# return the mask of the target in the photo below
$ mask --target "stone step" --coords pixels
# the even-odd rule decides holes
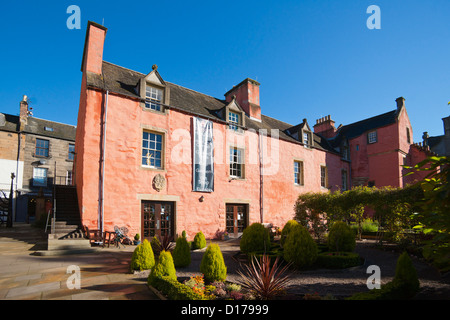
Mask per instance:
[[[91,247],[90,243],[88,239],[61,239],[63,240],[55,239],[48,239],[48,244],[47,249],[48,251],[57,250],[82,250],[91,249]]]

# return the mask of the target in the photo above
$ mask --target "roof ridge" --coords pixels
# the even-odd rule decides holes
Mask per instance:
[[[394,113],[398,110],[392,110],[387,112],[374,116],[361,120],[348,124],[342,126],[342,128],[357,124],[368,120],[371,120],[378,117],[384,116],[390,113]]]
[[[56,121],[46,119],[35,117],[34,116],[29,118],[34,119],[35,119],[49,122],[63,125],[74,127],[76,128],[78,126],[69,124]]]
[[[221,101],[225,101],[221,99],[215,97],[198,91],[193,89],[188,88],[178,84],[168,81],[165,80],[166,83],[170,83],[172,85],[177,86],[184,89],[200,94],[205,96]],[[121,66],[107,61],[103,60],[103,62],[114,66],[140,74],[144,76],[147,74],[144,74],[144,73]]]

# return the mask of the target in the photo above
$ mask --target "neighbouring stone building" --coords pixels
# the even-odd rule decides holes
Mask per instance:
[[[52,206],[53,185],[58,184],[68,185],[73,183],[73,169],[76,127],[51,121],[32,117],[26,95],[20,103],[20,116],[5,114],[0,114],[0,187],[9,196],[11,181],[11,172],[15,177],[13,184],[13,222],[34,222],[37,214],[48,213]]]
[[[75,172],[78,200],[82,222],[89,227],[112,231],[114,226],[127,227],[132,235],[139,232],[144,238],[160,235],[177,236],[184,230],[191,237],[201,230],[209,239],[225,231],[237,237],[252,222],[270,223],[280,227],[293,217],[295,201],[301,192],[325,192],[350,189],[352,185],[405,186],[401,164],[415,162],[418,156],[411,154],[412,130],[404,104],[404,99],[397,99],[397,110],[361,122],[336,128],[330,117],[319,119],[313,127],[304,119],[293,125],[264,115],[259,98],[260,84],[253,79],[245,79],[225,93],[224,99],[212,97],[167,81],[156,65],[144,74],[102,60],[107,28],[89,21],[82,63],[82,80],[75,149],[77,157]]]

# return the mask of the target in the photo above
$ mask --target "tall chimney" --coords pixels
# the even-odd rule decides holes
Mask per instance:
[[[29,111],[28,99],[26,95],[24,95],[22,100],[20,103],[20,112],[19,116],[20,122],[20,130],[22,131],[27,124],[28,122],[28,117],[31,113],[30,109]]]
[[[397,107],[397,112],[398,112],[403,108],[405,107],[405,98],[401,97],[400,97],[396,99]]]
[[[236,96],[236,100],[249,117],[261,121],[261,113],[260,102],[259,89],[260,83],[254,80],[247,78],[239,84],[235,86],[225,94],[226,102],[231,102],[234,96]]]
[[[327,138],[331,138],[335,136],[337,130],[335,127],[335,121],[331,119],[330,115],[321,118],[316,120],[316,124],[314,126],[314,132],[320,134],[324,137]]]
[[[81,70],[83,72],[90,72],[98,74],[102,73],[103,54],[105,35],[106,37],[107,28],[96,23],[89,21],[87,27],[85,45],[83,54],[83,58]]]

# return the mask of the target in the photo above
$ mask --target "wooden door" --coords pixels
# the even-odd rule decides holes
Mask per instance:
[[[155,236],[164,237],[165,235],[174,236],[174,202],[168,202],[142,201],[141,208],[142,219],[142,223],[141,230],[143,239],[146,238],[150,240]]]
[[[244,204],[226,204],[226,230],[230,237],[234,237],[236,238],[242,235],[243,231],[248,225],[248,205]]]

